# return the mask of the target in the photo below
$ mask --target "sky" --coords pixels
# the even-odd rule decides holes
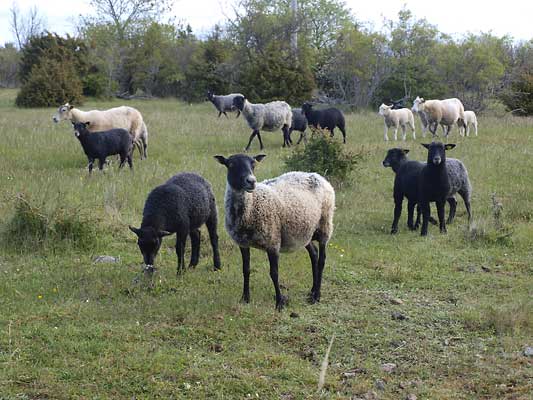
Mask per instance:
[[[533,40],[533,25],[530,20],[533,13],[533,0],[507,0],[504,4],[498,1],[460,0],[435,1],[421,0],[384,0],[370,1],[346,0],[345,3],[357,20],[376,30],[380,30],[385,19],[396,19],[398,11],[405,5],[418,18],[426,18],[428,22],[437,26],[440,31],[458,37],[467,33],[491,32],[498,36],[509,35],[518,40]],[[26,12],[31,6],[36,6],[45,18],[48,30],[62,34],[75,33],[78,16],[90,14],[92,10],[88,0],[15,0],[22,12]],[[173,14],[177,19],[190,24],[194,33],[204,36],[214,24],[224,22],[227,16],[232,16],[232,5],[237,0],[174,0]],[[15,41],[9,26],[9,10],[13,2],[9,0],[0,0],[0,44]]]

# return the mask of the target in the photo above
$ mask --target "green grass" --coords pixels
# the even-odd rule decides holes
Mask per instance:
[[[533,345],[533,223],[533,148],[531,119],[480,117],[479,137],[451,137],[458,146],[449,153],[467,165],[475,191],[473,197],[474,229],[468,232],[464,207],[460,202],[456,221],[443,236],[432,225],[427,239],[407,230],[405,208],[398,236],[389,236],[393,209],[392,192],[393,172],[380,164],[388,148],[397,144],[410,147],[412,160],[426,158],[420,140],[383,143],[381,116],[368,112],[347,114],[348,150],[365,154],[352,178],[338,189],[334,236],[330,244],[320,305],[308,305],[304,299],[311,285],[310,267],[306,251],[281,255],[280,279],[291,299],[283,313],[276,313],[266,254],[252,250],[251,304],[239,304],[242,286],[240,253],[220,224],[222,271],[213,273],[207,232],[203,229],[201,265],[176,279],[173,239],[166,239],[158,260],[159,272],[153,290],[134,280],[140,274],[141,256],[127,224],[139,225],[147,192],[179,171],[197,171],[213,184],[222,222],[225,170],[211,156],[241,152],[250,134],[243,119],[218,119],[211,104],[190,105],[172,100],[129,102],[143,113],[149,130],[149,158],[141,162],[135,154],[135,172],[117,170],[116,161],[102,175],[98,170],[89,178],[84,155],[68,123],[52,124],[53,109],[18,110],[12,105],[15,91],[0,90],[0,399],[144,398],[290,399],[363,397],[373,390],[382,399],[404,399],[410,392],[423,399],[530,399],[533,392],[533,360],[522,354],[525,345]],[[20,192],[53,232],[42,240],[30,231],[22,242],[13,226]],[[256,170],[258,180],[281,174],[284,160],[291,150],[281,149],[282,133],[264,133],[267,157]],[[316,392],[321,361],[331,337],[335,335],[323,393]],[[491,196],[494,192],[503,205],[500,228],[494,220]],[[121,258],[117,264],[93,264],[92,257],[105,254]],[[83,108],[108,108],[121,102],[88,102]],[[394,363],[398,366],[391,374],[381,370],[382,363]],[[390,318],[394,310],[408,316],[404,321]],[[385,391],[374,388],[377,378],[385,381]],[[343,373],[355,370],[355,376],[344,377]],[[255,141],[252,153],[259,152]]]

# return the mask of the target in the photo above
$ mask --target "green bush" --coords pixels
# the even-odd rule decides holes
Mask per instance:
[[[362,158],[362,153],[352,153],[345,150],[343,144],[331,137],[323,131],[319,131],[312,135],[308,143],[303,147],[297,148],[291,155],[286,158],[285,163],[286,169],[290,171],[299,170],[299,171],[316,172],[326,177],[335,184],[339,185],[345,182],[358,163]]]
[[[40,64],[35,65],[28,79],[23,85],[16,99],[16,105],[20,107],[43,107],[56,106],[67,101],[77,104],[82,104],[82,86],[81,81],[75,70],[74,65],[67,62],[61,63],[51,59],[43,58]]]

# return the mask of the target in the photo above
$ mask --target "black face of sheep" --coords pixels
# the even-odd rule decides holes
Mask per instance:
[[[232,189],[239,191],[243,191],[252,192],[255,188],[257,180],[254,175],[254,170],[256,163],[262,161],[267,155],[262,154],[252,157],[242,154],[236,154],[238,155],[233,155],[228,158],[220,155],[215,156],[219,163],[226,166],[228,171],[227,176],[227,180]]]
[[[437,166],[441,164],[444,164],[446,160],[446,156],[445,152],[452,149],[457,145],[453,144],[448,144],[444,145],[443,143],[439,142],[433,142],[429,144],[422,144],[428,151],[427,163],[432,164]]]
[[[129,226],[129,229],[133,232],[138,236],[138,246],[143,256],[144,262],[147,269],[153,269],[154,261],[162,243],[162,238],[165,236],[171,235],[172,233],[165,231],[156,231],[152,228],[148,228],[144,229],[136,228]]]
[[[80,137],[78,136],[89,133],[88,128],[87,128],[90,124],[90,122],[84,122],[86,123],[78,122],[73,122],[72,120],[72,124],[74,129],[74,133],[76,137]]]
[[[406,155],[409,153],[409,149],[392,148],[394,149],[389,149],[385,158],[381,164],[385,167],[391,167],[398,166],[402,161],[406,159]]]
[[[214,93],[213,92],[208,90],[206,95],[207,99],[207,100],[212,101],[213,101],[214,97]]]
[[[236,96],[233,100],[233,104],[238,110],[243,111],[244,106],[246,98],[243,96]]]
[[[307,103],[305,103],[301,106],[302,112],[303,113],[305,114],[306,112],[311,111],[313,106],[312,105],[312,104],[305,102]]]

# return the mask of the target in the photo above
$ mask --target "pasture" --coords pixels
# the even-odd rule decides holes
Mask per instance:
[[[316,398],[341,399],[358,398],[403,399],[412,394],[421,399],[530,399],[533,392],[533,358],[524,355],[524,346],[533,346],[533,119],[479,116],[479,137],[459,138],[456,127],[449,140],[458,146],[448,153],[466,164],[473,187],[473,229],[468,231],[464,204],[459,200],[456,219],[443,236],[431,225],[427,239],[407,230],[405,202],[397,236],[391,236],[393,172],[380,165],[388,148],[398,145],[411,149],[410,159],[426,159],[421,136],[404,142],[383,142],[383,119],[375,112],[346,113],[347,149],[365,154],[357,169],[337,192],[335,226],[324,273],[321,304],[307,305],[306,296],[311,284],[311,270],[306,250],[280,256],[280,282],[291,300],[282,313],[276,312],[266,253],[252,249],[251,304],[241,304],[242,279],[240,251],[223,229],[226,171],[212,156],[241,153],[251,132],[242,117],[219,118],[211,103],[190,105],[172,100],[134,101],[126,103],[141,110],[149,130],[148,159],[141,161],[135,152],[133,174],[126,168],[118,172],[116,160],[102,173],[96,170],[89,178],[86,159],[69,123],[52,124],[53,109],[16,109],[13,105],[15,91],[1,90],[0,103],[0,399],[144,398],[289,399]],[[166,238],[156,263],[159,269],[152,289],[139,280],[142,258],[128,224],[139,226],[147,193],[179,171],[196,171],[211,182],[217,199],[222,270],[214,273],[206,229],[202,228],[201,260],[199,266],[176,278],[175,238]],[[266,157],[256,170],[258,181],[283,173],[283,159],[293,150],[281,148],[282,133],[263,133]],[[14,218],[17,214],[19,223],[32,218],[47,226],[43,235],[22,237]],[[320,363],[334,334],[324,390],[317,392]],[[122,104],[118,100],[86,103],[81,109],[106,108]],[[93,263],[100,254],[118,257],[117,263]],[[500,215],[493,204],[492,193],[502,205]],[[249,154],[260,153],[255,140]]]

